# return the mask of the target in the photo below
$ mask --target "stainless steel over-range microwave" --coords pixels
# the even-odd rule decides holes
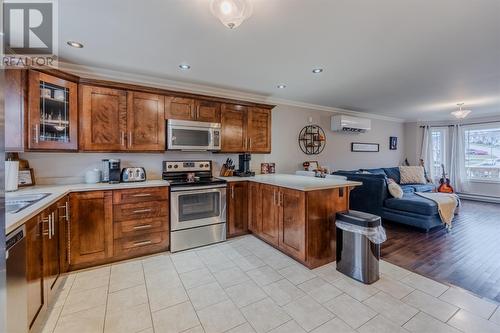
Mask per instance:
[[[210,123],[194,121],[174,120],[169,119],[167,122],[167,150],[203,151],[216,151],[221,149],[221,123]]]

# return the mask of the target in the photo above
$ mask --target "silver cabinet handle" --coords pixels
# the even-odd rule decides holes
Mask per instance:
[[[139,213],[143,213],[150,212],[153,210],[150,208],[149,209],[145,209],[135,210],[132,212],[136,214]]]
[[[125,146],[125,132],[123,131],[120,132],[121,140],[121,145],[124,146]]]
[[[248,139],[249,143],[249,149],[253,148],[252,147],[252,142],[251,138]]]
[[[137,247],[147,245],[152,243],[152,241],[151,240],[148,240],[144,241],[134,242],[134,247]]]
[[[48,218],[48,236],[50,240],[52,237],[52,214],[50,214]]]
[[[131,196],[133,197],[148,197],[153,195],[149,193],[139,193],[141,194],[135,194]]]
[[[234,199],[234,186],[235,185],[231,186],[231,198]]]
[[[134,226],[133,229],[135,230],[139,230],[151,228],[153,226],[150,224],[146,224],[144,225]]]
[[[276,205],[276,190],[273,190],[273,205]]]
[[[52,236],[55,236],[55,212],[53,211],[51,215],[52,215]]]
[[[131,147],[133,143],[132,142],[132,131],[129,131],[128,139],[128,143],[129,147]]]

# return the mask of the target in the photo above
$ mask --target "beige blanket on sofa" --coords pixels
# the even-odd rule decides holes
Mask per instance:
[[[443,223],[445,223],[448,229],[451,229],[453,219],[457,208],[460,204],[460,200],[458,195],[454,194],[444,193],[422,192],[416,192],[416,194],[422,197],[427,198],[437,203],[438,207],[438,211],[441,219]]]

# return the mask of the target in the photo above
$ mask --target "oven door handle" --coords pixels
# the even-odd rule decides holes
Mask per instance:
[[[182,192],[187,194],[190,193],[200,193],[200,191],[214,192],[217,191],[222,188],[227,188],[227,184],[221,184],[219,185],[199,186],[192,186],[194,187],[189,186],[175,187],[170,187],[170,191],[173,192]],[[215,191],[210,191],[210,190],[214,190]]]

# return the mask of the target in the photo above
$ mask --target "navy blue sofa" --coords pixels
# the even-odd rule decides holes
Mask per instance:
[[[408,225],[427,231],[435,227],[443,225],[439,216],[437,205],[434,201],[416,195],[415,192],[433,192],[436,186],[432,184],[409,184],[401,185],[404,193],[403,198],[399,199],[391,196],[388,191],[387,184],[387,178],[391,178],[398,183],[400,182],[400,173],[398,167],[388,168],[370,169],[347,171],[338,171],[333,174],[345,176],[350,180],[363,182],[363,186],[357,187],[351,191],[350,198],[350,209],[371,213],[380,216],[384,219],[391,221]]]

